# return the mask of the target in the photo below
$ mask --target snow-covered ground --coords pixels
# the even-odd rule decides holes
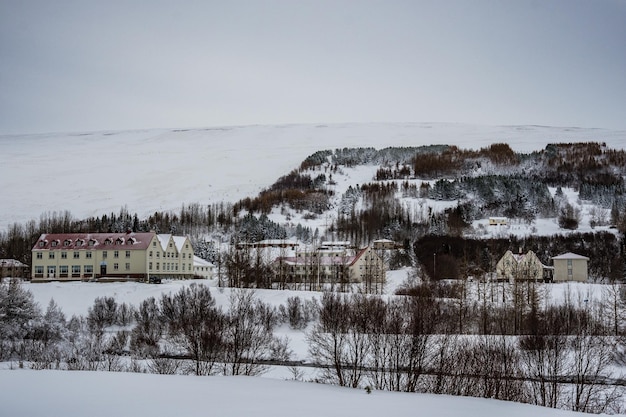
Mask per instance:
[[[349,147],[369,147],[418,146],[434,144],[448,144],[476,150],[494,143],[506,142],[516,151],[528,152],[542,149],[550,142],[605,141],[609,147],[622,148],[626,142],[626,131],[536,126],[482,126],[462,124],[426,123],[376,123],[370,124],[295,125],[221,127],[217,128],[65,133],[0,136],[2,159],[0,166],[0,188],[3,194],[0,204],[0,230],[5,230],[8,225],[38,219],[42,213],[69,211],[78,218],[119,212],[123,206],[143,217],[160,210],[179,210],[183,203],[211,203],[251,197],[299,165],[308,156],[319,150]]]
[[[0,370],[0,415],[14,417],[53,416],[60,415],[67,417],[131,416],[170,417],[218,416],[301,417],[337,416],[381,417],[391,413],[395,416],[427,416],[450,417],[459,415],[489,417],[523,417],[537,415],[552,417],[576,416],[581,414],[562,410],[549,409],[518,403],[473,398],[375,391],[369,394],[360,389],[352,389],[320,384],[249,377],[210,377],[174,376],[128,373],[109,373],[52,371]]]

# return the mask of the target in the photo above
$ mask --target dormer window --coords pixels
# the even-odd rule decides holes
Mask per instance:
[[[94,246],[96,243],[97,242],[93,239],[90,239],[89,242],[89,246]]]
[[[56,247],[57,245],[57,241],[55,240],[56,241],[52,241],[51,244],[52,247]]]
[[[45,245],[45,241],[40,241],[39,243],[39,247],[44,247]]]
[[[118,238],[115,243],[116,245],[120,245],[124,243],[124,239],[122,238]]]
[[[79,247],[82,246],[83,242],[83,241],[79,239],[75,242],[75,246]]]
[[[112,244],[112,240],[109,238],[108,237],[105,241],[105,245],[110,245]]]
[[[71,241],[72,243],[71,239],[66,239],[64,242],[64,246],[66,246],[66,247],[71,245]]]

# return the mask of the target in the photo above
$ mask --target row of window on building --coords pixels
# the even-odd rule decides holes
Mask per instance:
[[[162,252],[163,254],[163,258],[177,258],[179,257],[179,253]],[[156,251],[156,256],[158,259],[161,255],[161,251]],[[153,251],[149,251],[149,257],[151,258],[155,257],[153,255]],[[186,259],[186,253],[182,253],[182,258],[185,259]],[[191,259],[191,254],[190,257]]]
[[[72,254],[73,259],[80,259],[81,252],[76,251]],[[92,259],[92,251],[87,251],[83,253],[85,254],[85,259]],[[48,259],[55,259],[55,252],[50,251],[52,252],[48,252]],[[43,259],[43,252],[36,252],[36,259]],[[60,252],[60,259],[67,259],[67,252]],[[113,251],[113,257],[117,258],[121,257],[119,251]],[[130,259],[131,255],[131,251],[125,251],[125,257]],[[102,257],[105,258],[109,257],[107,251],[102,251]]]
[[[177,271],[179,270],[178,265],[177,263],[169,263],[164,262],[163,265],[163,271]],[[156,267],[155,271],[159,271],[161,266],[159,262],[155,262]],[[149,270],[153,270],[153,262],[149,262],[148,267]],[[182,263],[182,271],[186,271],[186,265],[188,264]],[[192,265],[193,264],[189,264],[189,271],[193,271]]]

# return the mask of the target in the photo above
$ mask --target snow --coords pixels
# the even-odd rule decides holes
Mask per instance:
[[[293,169],[315,151],[348,147],[384,147],[447,144],[476,149],[504,141],[517,151],[528,152],[542,149],[550,142],[603,141],[613,148],[624,148],[626,131],[528,126],[479,126],[460,124],[396,123],[392,124],[363,124],[248,126],[184,130],[155,130],[0,136],[3,158],[0,168],[0,214],[0,232],[15,222],[37,220],[42,213],[68,210],[78,218],[119,212],[122,206],[142,217],[161,210],[179,210],[182,204],[194,203],[209,204],[251,197]],[[280,380],[290,377],[285,369],[273,370],[263,378],[168,376],[138,374],[12,370],[0,370],[0,415],[17,416],[63,415],[68,416],[130,415],[171,416],[219,415],[298,416],[339,415],[380,416],[393,411],[394,415],[439,415],[524,416],[528,415],[571,416],[575,413],[491,400],[428,395],[372,392],[308,383]],[[138,306],[144,299],[178,291],[181,287],[197,283],[208,285],[218,305],[227,307],[231,289],[217,288],[217,280],[165,281],[159,285],[140,283],[24,283],[43,309],[54,298],[67,317],[86,314],[96,297],[111,296],[118,302]],[[477,234],[500,234],[558,233],[555,219],[538,219],[531,224],[514,223],[507,226],[488,226],[486,218],[473,224]],[[552,302],[559,303],[571,296],[574,301],[600,298],[602,286],[587,284],[562,284],[548,286]],[[371,181],[377,167],[361,166],[332,173],[337,197],[349,187]],[[320,298],[318,292],[256,290],[255,295],[272,306],[284,305],[289,297]],[[294,360],[307,360],[305,333],[282,326],[275,334],[289,338]],[[456,202],[409,199],[403,200],[414,212],[453,207]],[[292,223],[321,229],[332,220],[329,213],[312,220],[302,219],[302,215],[291,211]],[[410,270],[389,271],[385,293],[389,297],[407,278]],[[584,216],[588,209],[572,190],[563,190],[570,203],[583,209]],[[276,208],[269,218],[285,220]],[[586,231],[588,220],[582,220],[580,231]]]
[[[13,223],[39,219],[42,213],[70,211],[77,218],[116,213],[123,207],[143,218],[156,211],[179,210],[182,204],[232,202],[255,195],[283,175],[298,167],[306,157],[320,150],[348,147],[372,147],[376,148],[446,144],[475,149],[506,141],[514,150],[526,152],[543,149],[550,142],[605,141],[609,147],[622,148],[626,142],[626,131],[536,126],[482,126],[463,124],[427,123],[363,123],[358,124],[250,126],[221,127],[201,129],[164,129],[106,132],[58,133],[27,135],[0,135],[3,162],[0,166],[0,187],[4,195],[0,202],[0,230],[4,230]],[[365,169],[350,176],[354,182],[342,181],[347,185],[369,181],[373,171]]]
[[[0,414],[13,417],[26,417],[56,415],[67,417],[99,417],[140,415],[153,417],[166,416],[234,416],[311,417],[339,415],[343,416],[380,417],[392,411],[394,416],[429,415],[443,417],[463,415],[489,417],[495,416],[520,417],[539,415],[549,417],[581,415],[570,411],[541,408],[525,404],[474,398],[374,391],[369,395],[363,390],[296,381],[286,381],[249,377],[211,377],[177,376],[125,373],[108,373],[57,371],[0,370]]]

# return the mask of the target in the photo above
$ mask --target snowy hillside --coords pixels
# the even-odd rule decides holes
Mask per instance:
[[[210,377],[176,376],[117,373],[34,371],[0,371],[0,414],[15,417],[25,417],[50,415],[50,410],[67,417],[100,416],[125,416],[138,415],[155,417],[166,416],[273,416],[296,416],[300,417],[339,416],[379,417],[392,411],[397,416],[432,415],[442,417],[465,415],[487,417],[498,416],[519,417],[533,415],[561,417],[581,415],[570,411],[542,408],[525,404],[484,399],[375,391],[369,395],[363,390],[343,388],[320,384],[272,380],[249,377]],[[37,401],[31,400],[36,395]]]
[[[58,133],[31,135],[0,136],[3,161],[0,165],[0,188],[4,191],[0,203],[0,231],[15,222],[37,221],[42,213],[69,211],[78,218],[117,212],[124,206],[141,217],[162,210],[178,210],[183,202],[208,204],[223,201],[233,202],[254,195],[299,165],[306,157],[319,150],[349,147],[366,147],[417,146],[433,144],[450,144],[474,150],[496,142],[507,142],[513,150],[526,152],[543,149],[547,143],[589,141],[604,141],[608,146],[622,149],[626,140],[626,131],[534,126],[479,126],[460,124],[396,123],[392,124],[359,124],[248,126],[198,129],[183,129],[80,133]]]

